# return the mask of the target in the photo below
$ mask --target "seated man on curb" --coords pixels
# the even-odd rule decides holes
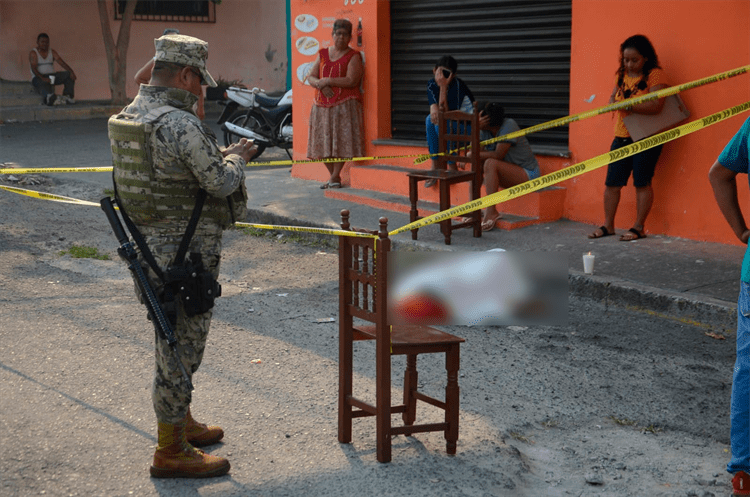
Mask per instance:
[[[501,188],[509,188],[541,176],[539,166],[528,142],[524,135],[513,139],[500,141],[486,146],[480,153],[480,158],[484,160],[484,183],[487,195],[495,193]],[[496,103],[481,103],[478,108],[480,109],[480,140],[484,141],[520,130],[519,126],[513,119],[505,117],[504,108]],[[491,231],[501,217],[494,205],[488,207],[484,213],[482,224],[483,231]]]
[[[70,104],[75,103],[74,96],[74,91],[76,76],[73,70],[59,55],[56,51],[50,48],[49,36],[45,33],[40,33],[37,38],[37,47],[31,50],[29,54],[29,59],[32,76],[32,84],[36,91],[43,96],[43,104],[50,105]],[[56,97],[54,88],[57,85],[64,85],[62,96]],[[55,60],[65,71],[55,71],[54,67]]]

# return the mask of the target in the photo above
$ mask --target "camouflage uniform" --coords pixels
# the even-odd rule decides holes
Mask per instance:
[[[167,105],[178,109],[162,115],[153,125],[152,132],[147,136],[150,152],[151,187],[156,201],[156,209],[139,209],[136,190],[119,168],[113,140],[113,155],[115,159],[115,182],[126,211],[137,226],[160,267],[164,270],[173,260],[190,218],[195,202],[195,194],[200,187],[206,190],[209,195],[187,253],[201,252],[205,267],[218,278],[222,232],[229,224],[229,208],[225,197],[241,192],[244,199],[241,209],[246,205],[244,174],[245,161],[238,155],[222,156],[214,133],[204,126],[191,110],[198,97],[182,89],[142,85],[136,98],[117,116],[127,116],[133,123],[142,122],[150,112]],[[192,397],[184,386],[181,373],[169,348],[164,340],[156,338],[156,367],[152,393],[152,398],[158,422],[176,424],[185,418]],[[202,359],[211,320],[212,311],[189,318],[183,313],[180,305],[175,331],[179,355],[190,377],[197,371]],[[159,287],[158,280],[150,267],[147,273],[155,288]],[[124,145],[119,142],[120,152]],[[141,262],[145,270],[147,263]]]

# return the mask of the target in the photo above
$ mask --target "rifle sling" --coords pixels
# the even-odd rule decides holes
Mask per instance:
[[[185,232],[179,247],[173,263],[176,266],[181,265],[184,261],[185,256],[187,252],[189,244],[195,232],[202,210],[207,194],[206,190],[201,188],[198,192],[196,203],[193,210],[192,215]]]

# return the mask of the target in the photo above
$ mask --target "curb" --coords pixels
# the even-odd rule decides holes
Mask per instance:
[[[122,105],[113,105],[109,103],[90,103],[83,101],[77,103],[64,106],[46,106],[42,105],[10,107],[6,107],[0,108],[0,121],[10,124],[23,122],[40,121],[81,120],[96,118],[107,118],[118,112],[122,109]]]
[[[569,291],[573,295],[599,301],[605,304],[651,314],[683,322],[683,323],[723,333],[735,333],[737,321],[737,304],[705,296],[690,296],[684,293],[657,288],[615,278],[586,275],[578,271],[569,270]]]

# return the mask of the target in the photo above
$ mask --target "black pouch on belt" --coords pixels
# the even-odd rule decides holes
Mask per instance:
[[[221,286],[214,278],[212,273],[205,268],[200,253],[194,252],[180,264],[170,266],[165,273],[165,283],[172,291],[174,295],[178,295],[183,305],[185,313],[189,317],[204,313],[213,308],[215,299],[221,295]]]

